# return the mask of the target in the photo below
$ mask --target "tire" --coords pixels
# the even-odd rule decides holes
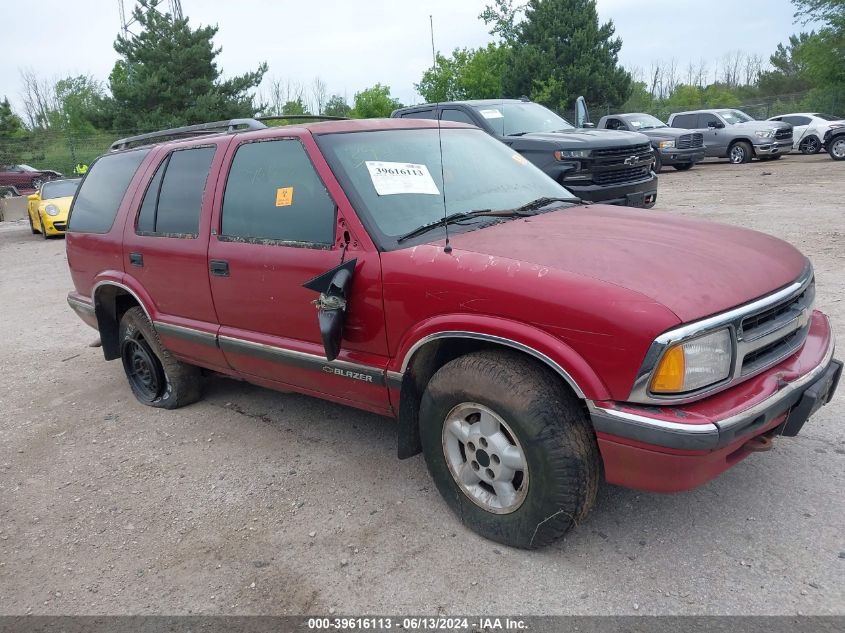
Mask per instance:
[[[47,233],[46,229],[44,225],[43,218],[39,214],[40,231],[42,235],[43,239],[47,240],[51,238],[50,237]]]
[[[663,166],[661,157],[658,151],[655,150],[654,153],[655,157],[655,161],[653,167],[654,173],[659,173]]]
[[[32,179],[31,184],[32,188],[37,190],[40,188],[44,181],[44,179],[40,177],[37,177]]]
[[[831,140],[828,146],[828,153],[833,160],[845,160],[845,135],[841,135]]]
[[[694,164],[695,163],[680,163],[682,164],[677,164],[673,165],[674,168],[679,171],[686,171],[692,168]]]
[[[750,144],[744,141],[737,141],[729,147],[728,154],[729,161],[733,164],[744,164],[750,162],[753,156],[753,151]]]
[[[480,351],[457,358],[440,368],[428,383],[420,405],[420,435],[428,469],[444,500],[466,526],[488,539],[513,547],[531,549],[547,545],[565,534],[588,514],[595,500],[601,469],[598,447],[588,416],[580,401],[551,372],[513,351]],[[458,484],[459,473],[465,475],[467,484]],[[494,490],[491,481],[500,487]]]
[[[195,402],[201,397],[202,385],[202,376],[199,368],[178,361],[161,345],[158,335],[141,307],[133,307],[126,311],[121,320],[119,330],[121,359],[131,390],[140,403],[153,407],[167,409],[175,409]]]
[[[30,212],[27,209],[27,217],[31,231],[32,234],[38,234],[39,232],[34,226]]]
[[[800,142],[799,150],[802,154],[809,155],[818,153],[822,147],[821,141],[815,136],[810,136]]]

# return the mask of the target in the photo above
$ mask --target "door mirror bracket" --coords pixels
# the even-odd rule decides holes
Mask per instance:
[[[357,259],[347,261],[305,283],[303,287],[320,293],[318,298],[313,301],[318,313],[318,324],[327,360],[332,361],[336,359],[340,350],[347,305],[348,290],[351,284]]]

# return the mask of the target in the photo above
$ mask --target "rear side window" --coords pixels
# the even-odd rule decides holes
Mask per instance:
[[[199,219],[206,183],[216,147],[203,147],[173,151],[158,168],[145,194],[139,215],[136,229],[138,233],[178,237],[198,234]]]
[[[241,145],[234,157],[226,186],[222,211],[221,238],[246,238],[271,240],[294,243],[332,245],[335,237],[335,205],[300,142],[293,139],[249,143]]]
[[[148,153],[150,149],[142,149],[116,154],[106,155],[98,159],[89,170],[74,200],[69,220],[68,230],[73,232],[106,233],[111,229],[121,202],[133,177],[141,163]]]
[[[696,122],[697,114],[681,114],[675,116],[672,121],[672,127],[679,128],[685,128],[689,129],[696,128]]]
[[[435,119],[435,113],[433,109],[426,110],[420,110],[401,114],[401,118],[426,119]]]
[[[442,120],[466,123],[473,125],[476,125],[472,118],[461,110],[453,109],[444,109],[441,114],[441,118]]]

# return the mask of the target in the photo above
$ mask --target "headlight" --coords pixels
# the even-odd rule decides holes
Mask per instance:
[[[662,141],[658,143],[659,150],[660,149],[665,149],[674,148],[675,146],[675,141],[673,140],[668,140],[666,141]]]
[[[729,376],[732,359],[732,338],[728,327],[687,341],[674,344],[665,351],[653,374],[650,389],[653,393],[668,394],[689,392],[721,381]]]
[[[49,215],[51,216],[55,216],[59,214],[59,208],[56,206],[52,204],[48,204],[45,208],[45,212]]]
[[[772,138],[775,134],[776,130],[773,129],[769,130],[759,130],[755,131],[755,135],[760,138]]]
[[[556,160],[570,159],[577,158],[588,158],[591,154],[591,150],[587,149],[582,149],[580,150],[563,150],[555,151],[554,154]]]

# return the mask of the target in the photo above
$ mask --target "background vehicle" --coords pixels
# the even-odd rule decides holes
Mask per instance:
[[[39,170],[27,165],[13,165],[0,167],[0,185],[10,185],[20,189],[37,189],[45,182],[62,177],[61,173],[51,170]]]
[[[793,148],[805,154],[814,154],[820,152],[823,146],[823,140],[828,131],[832,129],[845,127],[845,122],[842,118],[822,113],[792,113],[769,118],[770,121],[780,121],[793,126]]]
[[[397,418],[400,458],[423,452],[432,478],[446,501],[465,524],[488,538],[519,547],[538,547],[561,536],[590,512],[602,471],[608,482],[661,492],[689,489],[713,478],[779,434],[792,435],[833,395],[841,372],[827,316],[814,310],[814,275],[809,261],[789,244],[763,234],[719,224],[604,205],[584,205],[524,158],[477,128],[459,123],[393,119],[345,121],[270,128],[250,119],[162,131],[160,137],[200,135],[143,147],[155,134],[121,140],[91,166],[72,204],[67,242],[68,263],[75,288],[67,297],[73,310],[100,333],[105,359],[121,359],[132,393],[145,405],[173,409],[199,399],[203,367],[275,389],[295,391]],[[210,134],[214,125],[231,133]]]
[[[823,143],[832,159],[837,160],[845,160],[845,127],[830,128],[826,133],[823,139]]]
[[[646,136],[624,132],[577,128],[547,108],[526,100],[497,99],[429,104],[398,109],[391,114],[392,118],[436,119],[466,123],[477,126],[513,149],[583,200],[648,208],[654,206],[657,196],[657,179],[652,170],[654,157]]]
[[[740,110],[730,109],[712,109],[691,111],[671,114],[668,122],[671,127],[696,130],[703,133],[706,157],[726,157],[734,164],[748,163],[754,156],[762,160],[779,158],[783,153],[788,153],[792,149],[793,136],[792,127],[786,123],[774,121],[757,121]]]
[[[690,130],[677,129],[670,127],[652,115],[641,113],[627,113],[602,116],[597,125],[597,129],[621,130],[642,133],[649,137],[655,156],[654,171],[658,172],[663,165],[670,165],[681,171],[690,169],[694,164],[704,159],[703,133]]]
[[[28,196],[28,218],[32,234],[39,233],[46,239],[51,236],[65,234],[68,212],[81,179],[68,179],[45,182],[37,192]]]

